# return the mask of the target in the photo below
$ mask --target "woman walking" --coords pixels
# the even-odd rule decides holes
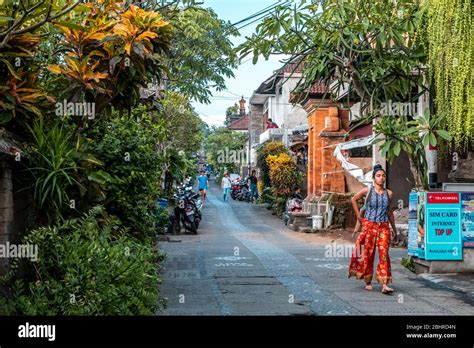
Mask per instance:
[[[224,176],[222,179],[221,186],[223,189],[223,201],[226,202],[228,201],[229,192],[232,185],[232,184],[227,172],[226,173],[225,171]]]
[[[352,205],[358,219],[362,226],[362,230],[355,243],[355,248],[351,258],[349,269],[349,277],[354,276],[365,281],[365,289],[369,291],[373,289],[372,284],[374,259],[376,246],[378,248],[379,260],[376,273],[376,279],[379,284],[382,284],[382,293],[387,294],[391,294],[394,290],[387,285],[392,282],[391,268],[389,254],[389,248],[391,236],[389,228],[389,222],[392,228],[392,236],[394,240],[397,238],[393,212],[391,209],[392,191],[384,188],[386,177],[385,171],[379,163],[373,167],[373,187],[361,189],[352,199]],[[361,215],[357,205],[357,201],[364,196],[366,197],[365,212],[364,216]]]

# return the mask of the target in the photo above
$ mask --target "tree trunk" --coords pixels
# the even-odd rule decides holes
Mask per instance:
[[[424,189],[423,181],[421,180],[420,173],[412,157],[409,154],[408,159],[409,157],[410,171],[412,172],[415,182],[415,187],[417,191],[423,191]]]

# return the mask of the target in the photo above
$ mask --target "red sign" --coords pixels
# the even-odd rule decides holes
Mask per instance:
[[[428,197],[427,202],[430,203],[437,203],[446,204],[455,203],[459,203],[459,194],[457,193],[428,193],[427,195]]]

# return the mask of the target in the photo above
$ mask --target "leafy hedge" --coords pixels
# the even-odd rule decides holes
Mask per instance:
[[[68,220],[58,226],[43,227],[32,231],[24,238],[23,244],[38,245],[38,257],[36,262],[28,259],[29,269],[35,270],[25,278],[18,279],[9,287],[7,296],[0,299],[0,313],[11,315],[153,315],[164,304],[158,300],[159,290],[158,263],[162,257],[150,242],[138,241],[130,235],[117,219],[107,215],[102,206],[92,208],[83,218]]]
[[[153,118],[144,113],[139,122],[132,117],[115,118],[101,124],[95,128],[91,135],[92,140],[90,145],[92,153],[103,161],[105,171],[115,178],[121,178],[116,182],[105,182],[106,199],[102,203],[110,214],[116,215],[125,225],[130,227],[130,233],[141,239],[154,236],[154,229],[155,219],[152,213],[155,200],[160,196],[160,183],[162,172],[162,165],[164,160],[155,147],[157,140],[163,137],[164,129],[153,122]]]
[[[264,187],[271,187],[270,170],[269,166],[267,162],[267,157],[270,155],[278,155],[282,153],[286,153],[288,151],[281,142],[272,141],[265,144],[265,146],[258,150],[257,155],[257,165],[260,169],[260,178]]]
[[[295,162],[287,153],[281,153],[277,155],[269,155],[266,160],[269,170],[269,174],[272,186],[272,193],[277,197],[282,197],[286,198],[299,189],[300,175]]]

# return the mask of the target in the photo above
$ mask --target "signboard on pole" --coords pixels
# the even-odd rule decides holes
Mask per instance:
[[[425,192],[426,199],[424,219],[425,221],[424,231],[425,236],[424,241],[425,245],[424,250],[424,255],[426,260],[462,260],[461,216],[460,194],[456,192]]]
[[[474,192],[461,192],[461,212],[462,216],[461,221],[461,230],[463,246],[465,248],[474,248]]]

